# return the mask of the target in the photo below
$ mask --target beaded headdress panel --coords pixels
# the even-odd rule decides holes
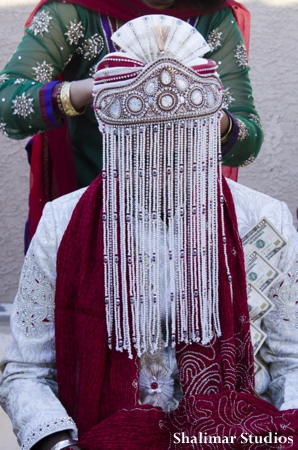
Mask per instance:
[[[173,345],[177,342],[208,344],[214,335],[221,335],[218,307],[218,199],[221,193],[220,109],[222,104],[222,86],[213,61],[201,58],[210,49],[203,37],[190,25],[173,17],[158,15],[138,18],[121,27],[111,38],[123,51],[106,56],[99,65],[94,84],[94,107],[100,130],[103,134],[103,172],[104,278],[107,328],[110,347],[115,336],[116,350],[128,350],[130,357],[134,346],[139,356],[145,352],[154,352],[162,345]]]

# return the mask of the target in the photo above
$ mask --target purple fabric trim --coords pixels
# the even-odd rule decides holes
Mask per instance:
[[[115,52],[115,48],[112,40],[111,39],[112,31],[111,33],[111,28],[108,17],[103,15],[100,15],[101,22],[102,26],[105,36],[106,43],[109,51],[109,53]]]
[[[194,16],[196,17],[191,17],[188,21],[189,24],[195,28],[196,28],[199,20],[199,16]]]
[[[232,128],[232,132],[229,140],[224,146],[222,149],[222,157],[224,157],[228,154],[235,144],[237,140],[239,128],[238,124],[234,116],[229,112],[225,109],[223,110],[228,114],[231,119],[233,123]]]
[[[42,87],[39,94],[41,109],[41,114],[44,121],[46,125],[50,127],[54,127],[61,126],[61,122],[60,124],[55,117],[53,108],[52,97],[52,93],[54,86],[60,81],[54,81],[46,84]]]

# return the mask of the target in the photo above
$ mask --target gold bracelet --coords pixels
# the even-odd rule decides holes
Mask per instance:
[[[85,106],[81,108],[79,109],[81,110],[76,110],[73,106],[70,99],[70,89],[71,83],[69,82],[63,82],[62,85],[60,93],[60,99],[61,105],[65,115],[72,117],[83,114],[85,111]]]
[[[228,130],[225,135],[221,137],[221,145],[224,145],[229,141],[231,133],[233,126],[233,122],[229,114],[227,114],[229,119],[229,126]]]

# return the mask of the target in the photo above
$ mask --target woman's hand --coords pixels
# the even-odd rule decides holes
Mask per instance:
[[[225,136],[228,131],[230,122],[229,119],[228,114],[224,111],[222,111],[223,117],[222,115],[221,122],[221,136]]]
[[[85,106],[93,102],[92,92],[93,88],[93,81],[92,77],[87,79],[72,82],[70,88],[70,98],[72,106],[78,111]]]

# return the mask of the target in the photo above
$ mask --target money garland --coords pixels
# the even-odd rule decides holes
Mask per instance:
[[[262,371],[264,367],[260,361],[255,357],[268,336],[259,326],[260,322],[275,306],[268,297],[266,293],[271,286],[277,281],[281,273],[275,266],[272,260],[287,246],[287,242],[281,234],[276,229],[268,219],[264,217],[242,237],[242,240],[246,264],[247,290],[249,314],[251,323],[250,328],[255,360],[255,375]]]

